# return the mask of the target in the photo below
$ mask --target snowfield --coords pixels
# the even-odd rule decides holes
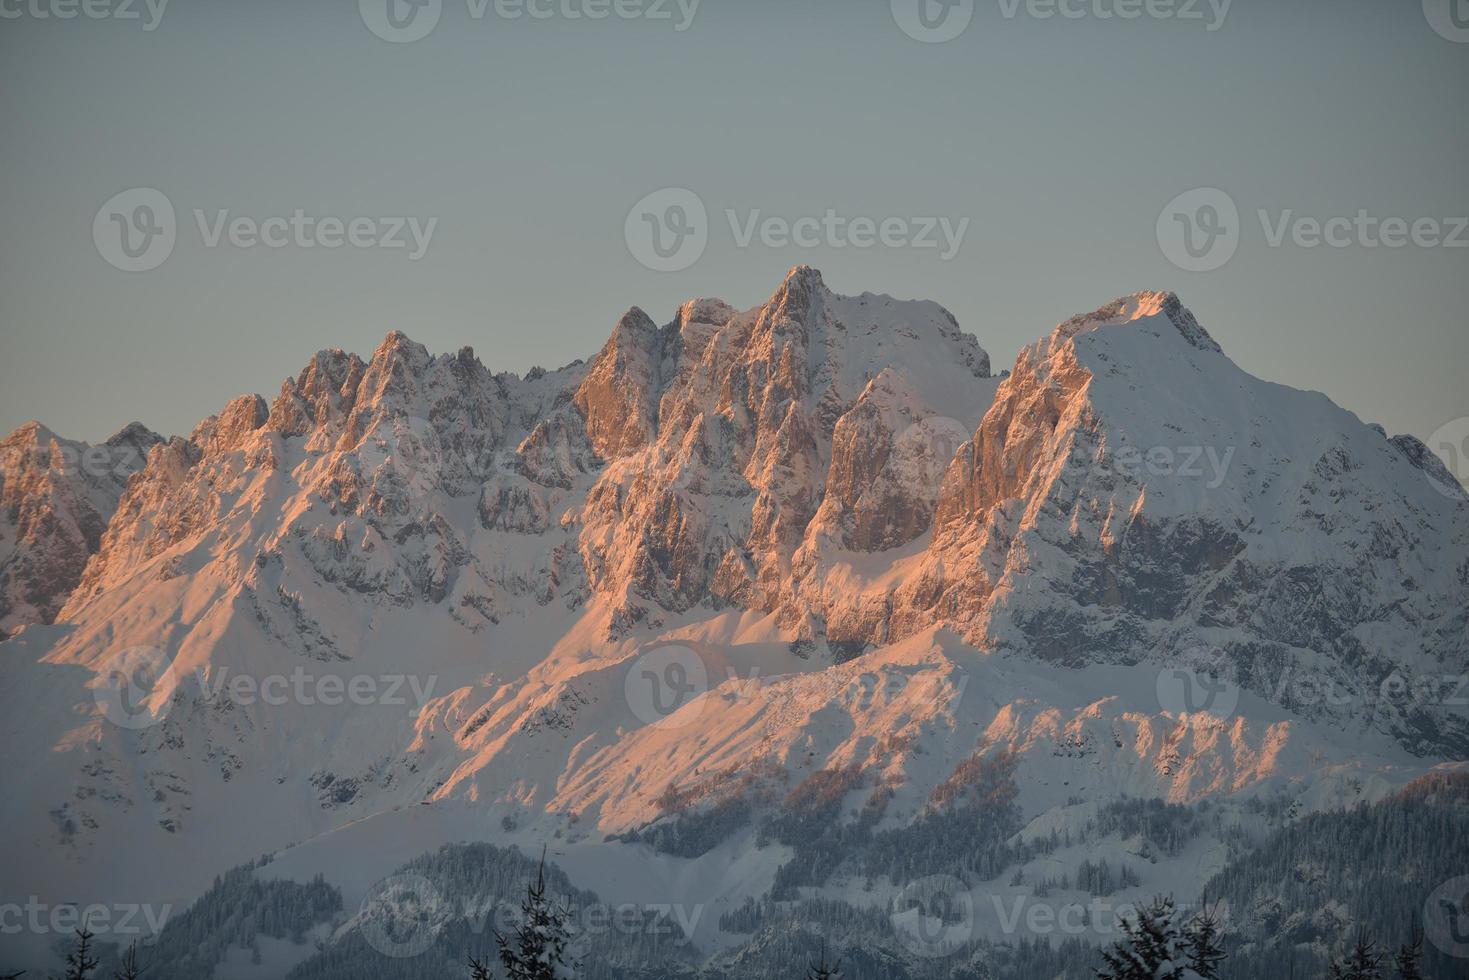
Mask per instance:
[[[543,843],[574,884],[610,902],[698,909],[691,938],[703,954],[734,946],[718,917],[770,892],[797,849],[759,828],[786,813],[897,831],[940,813],[992,764],[1013,767],[1017,866],[973,893],[975,938],[1005,939],[1042,880],[1084,902],[1088,893],[1062,876],[1084,860],[1130,870],[1116,903],[1165,891],[1188,903],[1266,808],[1297,816],[1385,798],[1424,773],[1460,769],[1469,749],[1469,506],[1420,442],[1369,426],[1322,395],[1264,382],[1241,371],[1172,293],[1139,293],[1062,324],[994,377],[987,352],[937,304],[831,293],[815,270],[798,267],[767,302],[743,312],[710,298],[686,303],[664,327],[631,309],[593,360],[524,376],[492,373],[467,349],[437,357],[396,331],[369,358],[323,350],[271,400],[242,395],[182,439],[129,430],[147,465],[109,485],[57,468],[6,469],[0,489],[29,523],[0,523],[9,568],[60,568],[7,603],[0,654],[1,820],[7,831],[0,901],[191,903],[226,869],[273,853],[258,876],[338,885],[349,915],[383,876],[442,844],[488,840],[535,856]],[[1170,852],[1095,827],[1109,803],[1153,799],[1211,810],[1210,824]],[[847,870],[801,892],[885,909],[909,884]],[[260,966],[235,957],[219,975],[257,976]],[[55,550],[91,555],[67,574]],[[34,428],[11,438],[32,447],[52,437]]]

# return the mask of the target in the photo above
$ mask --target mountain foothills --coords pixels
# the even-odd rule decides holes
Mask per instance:
[[[1264,855],[1305,853],[1290,828],[1396,800],[1415,778],[1462,769],[1469,752],[1469,500],[1427,446],[1364,423],[1326,398],[1248,376],[1171,293],[1138,293],[1061,324],[996,377],[987,352],[938,304],[832,293],[814,269],[796,267],[767,302],[743,312],[711,298],[685,303],[664,326],[632,308],[593,360],[524,375],[490,372],[469,349],[437,357],[396,331],[369,357],[322,350],[272,398],[240,396],[183,438],[162,439],[135,423],[98,448],[65,441],[32,422],[0,444],[0,724],[8,747],[0,809],[8,840],[0,900],[131,902],[308,908],[293,930],[219,933],[204,975],[262,947],[302,977],[430,975],[442,957],[364,966],[363,919],[386,875],[425,874],[449,893],[552,842],[555,881],[584,900],[701,910],[683,925],[689,948],[649,952],[649,976],[755,977],[812,947],[811,921],[851,934],[848,976],[978,976],[1008,955],[1054,977],[1063,955],[991,914],[908,972],[937,876],[969,901],[1135,901],[1164,891],[1192,903],[1215,872],[1253,911],[1272,900]],[[1293,925],[1292,942],[1318,961],[1368,919],[1369,898]],[[1421,861],[1392,894],[1407,906],[1449,870]],[[463,916],[433,920],[462,954]],[[1062,937],[1089,950],[1108,936]]]

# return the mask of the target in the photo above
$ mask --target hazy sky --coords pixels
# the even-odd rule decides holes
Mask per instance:
[[[1066,0],[1075,17],[1045,16],[1044,0],[977,0],[967,29],[947,43],[920,43],[898,27],[916,1],[777,0],[703,0],[683,31],[686,7],[657,1],[672,17],[567,17],[597,10],[598,0],[533,0],[549,19],[447,0],[427,37],[403,44],[380,39],[384,2],[170,0],[158,21],[142,0],[87,0],[94,18],[67,0],[0,0],[0,206],[0,430],[37,417],[65,436],[97,440],[132,419],[179,434],[241,392],[272,393],[320,347],[370,351],[393,328],[439,352],[470,345],[495,370],[557,365],[595,352],[624,308],[637,304],[665,323],[682,299],[715,294],[742,308],[766,298],[793,263],[817,265],[835,290],[937,299],[1005,366],[1061,319],[1141,288],[1173,288],[1242,367],[1268,379],[1323,391],[1367,420],[1424,437],[1469,410],[1469,248],[1422,244],[1374,248],[1380,219],[1436,219],[1444,237],[1469,210],[1469,32],[1439,16],[1440,35],[1419,0],[1235,0],[1221,22],[1207,2],[1153,0],[1155,16],[1122,19],[1130,0]],[[650,270],[626,241],[643,219],[633,204],[668,187],[690,189],[707,210],[707,249],[689,268]],[[172,252],[152,271],[120,272],[119,236],[163,227],[135,196],[104,210],[112,195],[137,187],[160,190],[177,214]],[[1222,269],[1185,271],[1160,248],[1160,231],[1216,229],[1238,248]],[[284,246],[208,241],[220,220],[286,218],[311,218],[307,249],[280,222],[264,230]],[[436,223],[421,258],[405,229],[406,248],[326,246],[357,217],[361,242],[390,234],[396,217]],[[740,243],[751,217],[820,218],[833,211],[840,233],[803,226],[805,247],[760,234]],[[1240,219],[1185,203],[1198,228],[1186,229],[1164,206],[1195,187],[1224,190]],[[1340,246],[1297,244],[1295,217],[1353,219],[1364,211],[1368,230],[1334,228]],[[968,223],[956,254],[903,244],[928,218]],[[891,223],[889,244],[850,245],[853,219]],[[644,212],[673,221],[666,195]],[[95,243],[113,233],[111,259]],[[1284,216],[1283,243],[1268,243]]]

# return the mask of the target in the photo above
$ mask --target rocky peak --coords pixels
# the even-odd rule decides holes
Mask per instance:
[[[351,411],[366,365],[360,358],[339,349],[319,350],[295,379],[285,379],[275,402],[271,406],[267,427],[286,436],[301,435],[340,419]]]
[[[624,314],[575,393],[573,400],[585,419],[587,434],[596,453],[604,459],[613,459],[646,446],[654,440],[657,430],[657,411],[662,389],[664,369],[664,343],[669,334],[659,329],[642,309],[633,307]]]
[[[100,445],[63,439],[40,423],[31,420],[0,442],[0,638],[25,624],[52,622],[81,577],[87,560],[97,551],[104,531],[132,474],[144,468],[149,452],[161,438],[139,423],[131,423]]]
[[[1173,292],[1143,291],[1120,298],[1090,313],[1077,315],[1060,324],[1052,334],[1052,346],[1094,329],[1150,322],[1158,317],[1170,324],[1189,345],[1200,350],[1223,353],[1220,347]]]

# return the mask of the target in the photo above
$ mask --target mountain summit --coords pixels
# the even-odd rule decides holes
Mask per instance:
[[[270,399],[244,394],[179,439],[130,427],[106,445],[138,457],[95,478],[64,461],[88,450],[29,425],[4,442],[5,548],[0,703],[11,746],[0,815],[25,857],[15,887],[64,896],[148,880],[161,896],[198,895],[221,868],[308,838],[323,843],[425,810],[597,845],[715,812],[722,834],[814,777],[846,817],[907,827],[998,754],[1021,767],[1017,806],[1036,819],[1121,793],[1181,802],[1274,792],[1309,810],[1348,792],[1374,797],[1469,748],[1467,711],[1450,697],[1379,697],[1392,678],[1412,683],[1460,672],[1469,657],[1469,503],[1435,489],[1430,456],[1416,440],[1390,439],[1321,395],[1264,382],[1241,371],[1173,293],[1138,293],[1062,323],[997,377],[982,346],[936,303],[834,294],[814,269],[796,267],[767,301],[742,312],[715,298],[688,301],[663,325],[634,307],[590,361],[525,374],[493,373],[468,349],[436,356],[395,330],[368,358],[324,349]],[[415,696],[372,701],[240,698],[230,681],[325,676],[387,682]],[[1228,711],[1161,693],[1177,671],[1228,685]],[[120,724],[104,693],[141,656],[154,668]],[[457,826],[447,817],[400,833],[421,845]],[[163,860],[186,853],[215,855],[217,865]],[[646,685],[674,677],[672,702]]]

